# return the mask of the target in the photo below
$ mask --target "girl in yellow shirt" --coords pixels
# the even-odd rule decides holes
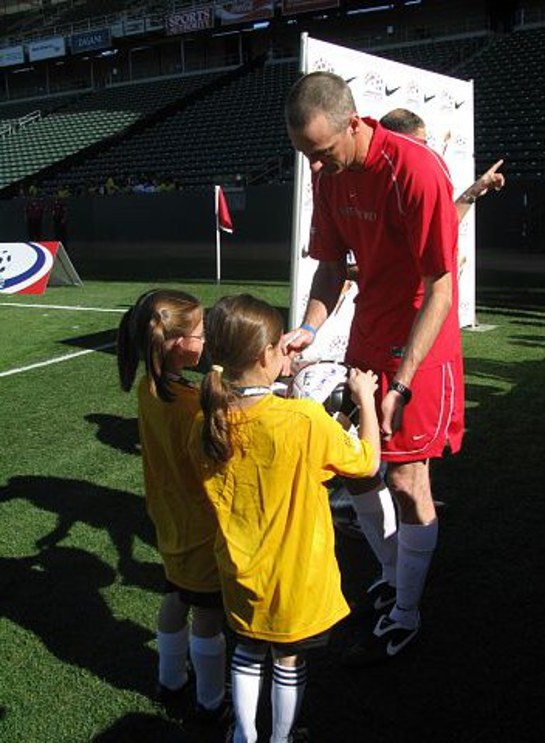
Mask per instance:
[[[379,433],[374,404],[376,375],[352,368],[348,381],[354,400],[360,409],[360,439],[351,438],[314,400],[283,399],[271,394],[271,386],[280,373],[285,359],[282,338],[282,319],[277,310],[260,300],[245,294],[220,299],[207,316],[207,349],[214,364],[201,386],[202,416],[197,417],[190,443],[190,454],[202,474],[205,489],[217,515],[219,529],[215,546],[227,619],[237,638],[231,665],[232,691],[236,722],[232,738],[235,743],[252,743],[257,740],[256,714],[267,652],[272,648],[272,743],[288,741],[302,701],[306,679],[304,650],[326,644],[329,629],[350,612],[341,590],[340,574],[334,551],[334,534],[325,482],[336,474],[348,477],[375,475],[379,464]]]
[[[222,630],[224,618],[218,572],[213,547],[217,528],[214,514],[188,457],[187,444],[192,424],[199,409],[199,390],[183,377],[183,369],[197,365],[202,354],[204,338],[202,305],[196,298],[182,291],[170,290],[155,290],[144,293],[122,318],[118,332],[117,353],[120,382],[123,390],[130,391],[134,383],[139,361],[144,361],[145,373],[138,386],[138,422],[141,445],[147,510],[155,526],[158,549],[162,558],[167,581],[165,594],[158,613],[157,636],[159,658],[158,697],[172,710],[181,709],[187,696],[187,655],[189,651],[196,678],[197,718],[214,720],[224,713],[225,675],[225,640]],[[190,607],[192,611],[191,629],[187,621]]]

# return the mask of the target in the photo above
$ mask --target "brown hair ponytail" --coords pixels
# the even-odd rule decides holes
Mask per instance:
[[[230,382],[236,379],[253,366],[265,348],[270,344],[277,345],[282,335],[282,317],[274,307],[248,294],[221,298],[210,311],[206,319],[206,331],[208,352],[213,363],[212,369],[205,377],[201,386],[201,405],[204,417],[202,436],[203,449],[208,457],[220,465],[226,463],[233,454],[233,438],[228,416],[229,405],[238,398]]]
[[[141,295],[135,304],[123,316],[118,329],[117,342],[117,360],[120,383],[123,390],[128,392],[133,386],[139,361],[144,361],[151,392],[165,401],[170,401],[172,397],[165,372],[166,344],[168,340],[189,334],[203,318],[203,308],[199,300],[184,291],[172,290],[152,290]]]

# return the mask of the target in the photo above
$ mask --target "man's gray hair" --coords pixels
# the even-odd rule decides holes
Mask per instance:
[[[316,114],[323,113],[336,131],[340,131],[348,125],[351,117],[357,113],[353,96],[350,88],[343,78],[333,73],[324,71],[319,71],[305,74],[293,85],[288,94],[285,107],[285,115],[287,127],[295,131],[299,131],[306,127]]]

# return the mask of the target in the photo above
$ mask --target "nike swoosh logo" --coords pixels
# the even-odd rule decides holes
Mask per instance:
[[[413,435],[413,440],[418,441],[416,440],[420,440],[426,436],[426,434],[421,434],[423,435]]]
[[[344,80],[348,84],[354,80],[355,80],[357,76],[353,76]]]
[[[430,101],[436,97],[436,95],[434,94],[432,95],[424,95],[424,102],[426,103]]]
[[[380,611],[384,609],[392,606],[395,602],[395,596],[389,599],[385,599],[381,596],[378,596],[373,604],[373,606],[376,611]]]
[[[411,641],[417,632],[417,629],[415,631],[407,635],[404,639],[397,643],[395,643],[391,639],[386,648],[386,651],[389,656],[393,656],[397,654],[401,650]]]
[[[460,102],[455,102],[455,109],[459,109],[465,102],[465,100],[464,100]]]
[[[398,86],[394,88],[390,88],[386,87],[385,89],[385,92],[386,96],[390,96],[400,89],[401,86]]]

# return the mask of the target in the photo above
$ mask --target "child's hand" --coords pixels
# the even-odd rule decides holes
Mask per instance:
[[[348,382],[352,395],[353,402],[359,407],[370,403],[374,403],[374,395],[378,387],[378,378],[376,374],[369,370],[364,372],[357,368],[351,368],[348,377]]]

